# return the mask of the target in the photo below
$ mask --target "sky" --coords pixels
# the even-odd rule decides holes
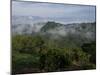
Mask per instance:
[[[48,3],[32,2],[28,2],[16,1],[12,1],[12,15],[15,16],[36,16],[41,17],[45,19],[57,21],[64,22],[74,23],[75,22],[94,22],[95,20],[95,6],[83,5],[78,5],[66,4]]]

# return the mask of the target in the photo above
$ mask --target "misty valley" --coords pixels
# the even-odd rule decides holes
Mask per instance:
[[[12,72],[13,74],[30,73],[35,73],[48,72],[67,71],[78,70],[82,70],[95,69],[96,67],[96,22],[78,23],[63,24],[63,23],[52,21],[43,22],[31,23],[30,21],[26,23],[26,21],[22,22],[14,22],[11,27],[12,29]]]
[[[67,71],[92,70],[96,69],[96,6],[89,5],[67,4],[39,2],[31,1],[20,1],[14,0],[12,1],[11,20],[11,36],[12,62],[12,66],[11,70],[13,75],[18,74],[38,73],[56,72]]]

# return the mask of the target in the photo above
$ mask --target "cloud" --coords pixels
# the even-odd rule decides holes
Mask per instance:
[[[72,21],[70,20],[75,21],[82,21],[80,20],[85,21],[95,21],[95,6],[78,5],[64,4],[47,3],[33,2],[28,2],[12,1],[12,15],[16,15],[27,16],[36,16],[48,18],[48,17],[53,18],[57,18],[55,19],[59,21],[60,20],[66,21],[68,20]]]

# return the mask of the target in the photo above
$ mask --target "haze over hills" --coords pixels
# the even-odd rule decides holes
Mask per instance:
[[[18,74],[35,73],[50,72],[67,71],[80,70],[84,70],[95,69],[96,67],[96,22],[95,18],[96,18],[95,6],[85,5],[64,4],[63,4],[35,2],[14,1],[12,1],[12,2],[12,23],[11,27],[12,35],[12,73],[13,75]]]
[[[39,2],[31,3],[31,2],[28,2],[26,3],[26,2],[18,2],[18,1],[14,1],[12,2],[12,33],[16,33],[17,34],[18,33],[18,34],[22,34],[24,33],[27,34],[28,33],[28,34],[34,33],[34,32],[40,32],[42,27],[42,28],[42,30],[44,29],[42,28],[44,25],[46,25],[47,22],[50,21],[50,22],[55,22],[58,23],[62,25],[59,27],[54,25],[52,28],[55,27],[53,30],[56,28],[57,30],[53,31],[55,32],[58,31],[58,30],[62,32],[58,32],[65,35],[67,31],[71,30],[72,31],[73,30],[74,31],[74,29],[70,29],[71,28],[75,25],[75,27],[78,25],[78,23],[91,23],[95,21],[95,6],[81,6],[81,5],[71,5],[71,4],[66,4],[66,5],[63,5],[63,4],[53,4],[52,3],[50,4],[48,3],[47,5],[46,3],[38,3]],[[52,31],[50,29],[49,32],[51,32],[52,33]],[[51,23],[50,23],[50,25],[47,26],[51,26]],[[68,24],[72,24],[68,26]],[[68,27],[69,27],[69,30],[68,30]],[[63,31],[64,33],[62,33]],[[58,24],[55,24],[58,25]],[[72,9],[74,9],[72,10]],[[64,26],[64,25],[66,25]],[[24,11],[23,11],[24,10]],[[72,27],[71,27],[72,26]],[[46,27],[45,27],[46,28]],[[47,29],[48,30],[48,29]],[[67,30],[66,29],[67,29]],[[62,30],[62,31],[61,30]]]
[[[54,32],[58,31],[62,31],[62,29],[64,33],[64,30],[66,34],[66,32],[70,32],[74,33],[76,31],[82,31],[82,30],[86,32],[87,31],[94,30],[95,32],[95,27],[94,26],[96,25],[91,25],[92,23],[94,24],[96,22],[93,23],[93,22],[89,22],[85,23],[86,22],[78,23],[64,24],[63,24],[59,22],[49,21],[50,20],[46,21],[46,19],[44,22],[43,18],[36,16],[30,16],[32,17],[28,16],[19,16],[21,17],[17,16],[12,16],[12,33],[16,32],[17,33],[22,32],[22,34],[26,32],[27,33],[32,33],[32,31],[36,32],[43,31],[41,32],[45,31],[43,32],[49,32],[54,31]],[[84,29],[82,29],[83,26]],[[91,28],[93,29],[90,29]]]
[[[34,17],[29,17],[21,16],[20,18],[18,17],[14,17],[14,19],[12,21],[12,35],[30,35],[34,36],[35,35],[39,35],[47,37],[49,39],[53,38],[54,39],[58,39],[58,40],[60,39],[62,41],[61,39],[65,39],[67,41],[65,41],[68,45],[68,42],[71,42],[71,40],[73,44],[73,42],[77,43],[78,46],[81,43],[93,41],[95,41],[96,30],[94,29],[96,28],[95,25],[96,25],[95,22],[87,23],[78,23],[64,24],[52,21],[45,21],[45,22],[41,20],[40,22],[39,18],[40,20],[41,18],[36,16]],[[38,20],[39,21],[34,21],[36,20],[38,19]]]

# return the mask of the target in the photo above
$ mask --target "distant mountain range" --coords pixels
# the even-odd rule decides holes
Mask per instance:
[[[66,36],[70,34],[71,35],[72,35],[76,36],[74,35],[81,36],[91,39],[89,38],[95,38],[95,24],[96,26],[95,22],[89,23],[77,23],[67,24],[57,23],[53,21],[45,21],[45,22],[41,20],[43,18],[36,16],[30,16],[32,17],[28,16],[19,16],[21,17],[17,16],[12,16],[12,33],[13,35],[20,34],[32,34],[32,35],[37,33],[46,34],[51,34],[57,36]]]
[[[85,39],[91,40],[95,40],[96,30],[95,31],[96,25],[96,23],[95,22],[89,23],[77,23],[67,24],[57,23],[53,21],[41,21],[39,20],[43,18],[37,16],[33,16],[29,17],[30,16],[25,17],[27,16],[23,16],[17,17],[18,16],[13,16],[12,19],[12,35],[18,35],[16,34],[20,35],[18,34],[23,35],[32,35],[39,34],[47,36],[49,35],[49,37],[57,38],[61,37],[65,37],[75,39],[83,38],[84,41],[84,39],[87,40]]]
[[[78,23],[87,22],[85,23],[89,22],[93,22],[92,21],[88,21],[88,19],[86,18],[82,18],[80,17],[75,19],[75,16],[74,18],[66,17],[56,17],[50,16],[52,17],[47,17],[43,16],[45,17],[41,16],[31,16],[33,15],[27,16],[13,15],[12,16],[12,24],[32,24],[30,23],[34,24],[32,23],[43,22],[52,21],[64,24]]]

